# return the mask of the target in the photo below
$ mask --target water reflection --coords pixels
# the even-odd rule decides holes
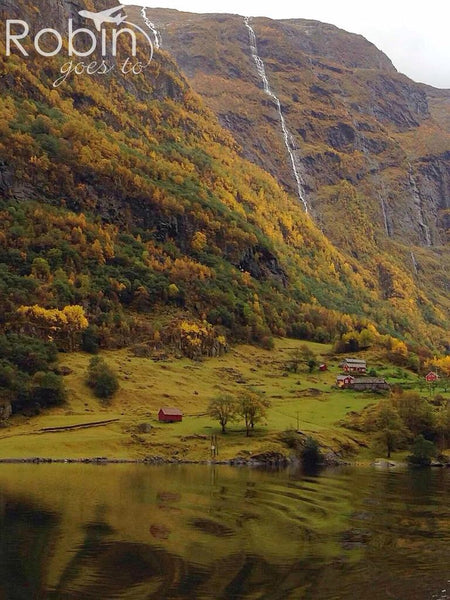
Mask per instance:
[[[349,600],[354,598],[423,600],[441,595],[450,577],[448,553],[450,538],[449,471],[377,472],[362,469],[327,471],[318,476],[286,471],[270,472],[222,467],[172,466],[157,467],[120,465],[103,467],[86,465],[0,465],[0,600],[65,599],[244,599]]]

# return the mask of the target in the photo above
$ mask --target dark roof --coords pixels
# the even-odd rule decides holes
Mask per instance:
[[[385,384],[388,382],[383,378],[370,377],[367,377],[363,378],[354,378],[353,382],[353,385],[358,384],[366,384],[370,385],[381,384]]]
[[[168,416],[183,416],[183,415],[182,411],[176,408],[170,408],[164,407],[160,409],[161,410],[159,411]]]
[[[344,359],[343,363],[354,364],[362,364],[366,365],[366,361],[362,359],[357,359],[347,358],[345,359]]]

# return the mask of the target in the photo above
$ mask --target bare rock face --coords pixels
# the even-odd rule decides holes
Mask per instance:
[[[13,181],[13,172],[10,166],[3,161],[0,161],[0,193],[5,196],[9,196],[11,193]]]
[[[23,0],[0,0],[0,16],[2,20],[9,19],[18,19],[23,20],[30,24],[32,32],[47,27],[54,28],[62,32],[66,32],[68,20],[70,18],[74,19],[74,24],[79,25],[82,19],[78,16],[78,12],[86,8],[84,0],[40,0],[38,10],[30,3]],[[103,0],[97,4],[104,4]]]

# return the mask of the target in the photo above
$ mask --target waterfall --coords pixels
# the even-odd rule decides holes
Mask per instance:
[[[380,197],[380,200],[381,206],[384,222],[385,230],[388,237],[390,237],[390,232],[387,215],[385,202],[383,197]]]
[[[418,275],[418,264],[415,256],[412,250],[411,253],[411,257],[414,270],[416,275]]]
[[[425,216],[423,208],[422,199],[415,179],[413,175],[412,165],[408,162],[409,178],[409,182],[412,189],[414,202],[417,207],[419,219],[418,222],[424,234],[425,242],[427,246],[432,246],[432,241],[430,233],[430,229],[425,220]]]
[[[300,173],[301,170],[294,152],[294,139],[287,126],[282,110],[281,102],[276,95],[271,89],[266,72],[264,63],[258,54],[256,35],[250,23],[250,17],[245,17],[244,22],[249,34],[250,47],[253,59],[256,65],[256,69],[259,76],[262,81],[264,92],[272,99],[276,106],[279,116],[282,131],[285,145],[289,155],[293,174],[296,181],[298,196],[303,204],[306,213],[310,212],[306,198],[303,179]]]
[[[380,203],[381,210],[385,232],[388,237],[392,237],[392,233],[393,227],[389,223],[387,206],[385,198],[387,196],[384,183],[380,175],[378,166],[375,162],[365,146],[362,146],[362,151],[368,163],[370,177],[373,182],[374,191]],[[357,129],[356,124],[354,129]]]
[[[157,29],[153,22],[151,22],[147,15],[147,8],[143,7],[141,11],[142,18],[143,18],[148,28],[151,30],[154,37],[155,42],[155,47],[156,49],[160,49],[162,44],[162,40],[160,32]]]

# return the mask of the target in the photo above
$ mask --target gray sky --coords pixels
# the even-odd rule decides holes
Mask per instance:
[[[173,8],[190,12],[222,12],[274,18],[310,18],[334,24],[348,31],[362,34],[390,57],[397,69],[415,80],[444,88],[450,88],[450,0],[404,1],[406,0],[378,0],[371,2],[360,0],[313,0],[309,2],[294,2],[287,0],[279,0],[272,2],[265,0],[225,0],[157,0],[151,4],[145,0],[123,0],[122,4],[141,4],[151,7]]]

